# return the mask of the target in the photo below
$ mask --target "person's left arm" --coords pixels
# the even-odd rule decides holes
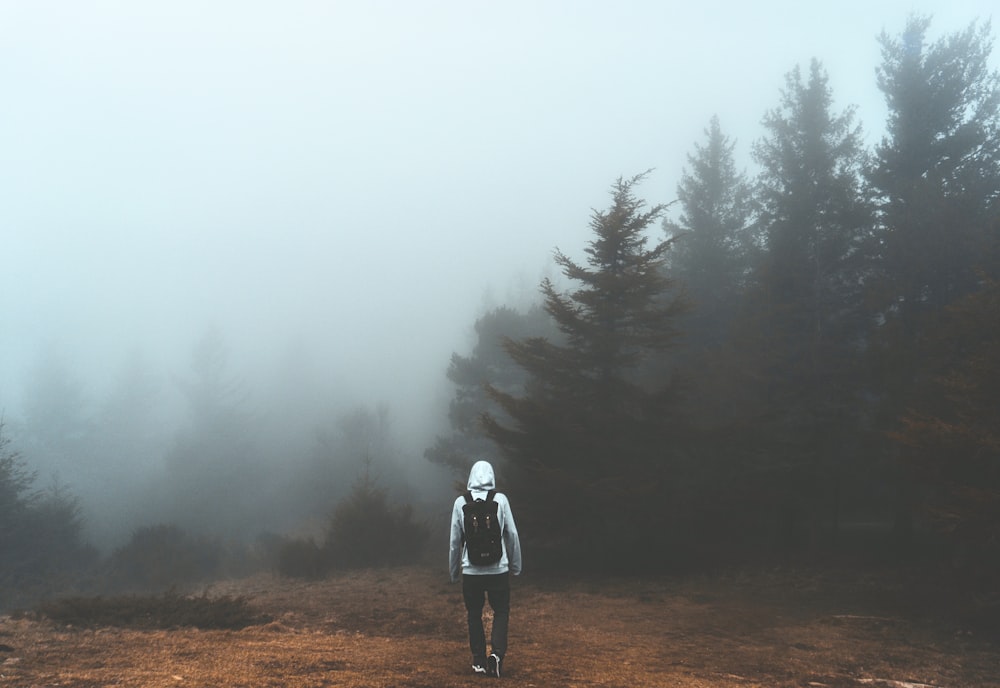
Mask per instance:
[[[457,500],[452,511],[450,530],[449,563],[450,581],[456,582],[460,579],[462,564],[463,537],[462,526],[462,512]]]
[[[503,505],[504,528],[503,535],[507,554],[509,570],[514,575],[520,575],[522,568],[522,561],[521,550],[517,528],[508,500],[505,497]]]

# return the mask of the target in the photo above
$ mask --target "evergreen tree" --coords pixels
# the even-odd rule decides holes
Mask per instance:
[[[96,545],[110,547],[117,546],[129,536],[135,526],[121,517],[122,513],[134,513],[145,500],[141,493],[151,471],[157,468],[168,447],[169,434],[165,429],[160,381],[139,353],[135,352],[123,363],[106,394],[97,406],[93,424],[93,438],[87,447],[86,461],[95,479],[90,491],[81,494],[82,503],[86,505],[87,522]],[[113,483],[116,489],[108,491],[107,486]]]
[[[718,117],[713,117],[705,132],[706,140],[703,145],[696,145],[694,154],[688,156],[689,169],[685,169],[677,189],[677,197],[682,211],[678,221],[666,221],[663,226],[668,235],[679,237],[671,252],[670,263],[671,276],[684,286],[692,302],[693,310],[685,319],[685,333],[692,346],[719,344],[738,307],[738,300],[745,285],[752,244],[749,229],[751,218],[751,190],[744,174],[737,172],[734,157],[735,142],[723,135]]]
[[[768,133],[754,148],[754,156],[762,169],[757,192],[760,231],[764,249],[754,277],[756,301],[748,325],[748,351],[757,359],[752,364],[758,375],[762,405],[769,412],[770,435],[774,443],[767,468],[785,479],[769,482],[781,509],[780,520],[787,543],[797,538],[796,527],[807,521],[811,536],[818,534],[819,508],[828,503],[836,514],[835,494],[844,473],[842,463],[849,450],[841,444],[855,404],[856,360],[865,323],[861,308],[862,248],[871,231],[871,209],[862,192],[860,178],[864,158],[859,125],[854,125],[852,108],[834,115],[827,74],[815,59],[805,80],[798,67],[788,74],[780,107],[768,113],[762,121]]]
[[[735,326],[744,311],[751,265],[761,249],[755,232],[752,188],[745,174],[738,172],[734,157],[735,142],[723,134],[718,118],[714,116],[706,129],[704,143],[696,145],[676,190],[680,212],[677,221],[664,221],[665,233],[678,238],[670,253],[669,272],[685,290],[693,308],[678,320],[685,334],[677,349],[649,364],[661,374],[667,366],[683,370],[686,412],[694,440],[683,481],[687,495],[683,508],[691,534],[706,541],[731,546],[748,542],[748,531],[757,526],[748,516],[747,501],[744,495],[746,466],[754,462],[747,452],[759,444],[755,429],[759,425],[760,401],[748,391],[754,387],[741,338],[735,337]]]
[[[669,273],[682,287],[693,308],[678,321],[685,335],[676,352],[672,350],[659,367],[675,365],[682,360],[686,379],[694,381],[687,400],[694,420],[711,435],[728,424],[727,434],[733,435],[731,424],[745,419],[747,412],[737,400],[741,398],[738,357],[734,355],[739,344],[731,337],[734,322],[742,311],[751,262],[758,249],[753,233],[753,190],[744,173],[737,172],[734,156],[735,142],[723,134],[718,117],[713,117],[705,131],[705,143],[696,145],[677,187],[677,197],[681,212],[677,221],[667,220],[663,224],[666,235],[677,238],[669,255]],[[712,448],[708,452],[718,457],[722,454]]]
[[[829,318],[861,293],[855,286],[862,267],[856,261],[871,224],[871,211],[862,194],[860,176],[864,160],[860,125],[855,125],[853,107],[838,115],[831,112],[832,96],[825,70],[818,61],[812,60],[808,80],[804,80],[798,67],[788,74],[780,108],[767,113],[763,121],[768,136],[756,143],[753,153],[762,170],[757,191],[759,206],[759,226],[765,247],[762,264],[758,266],[757,281],[773,303],[793,305],[795,312],[787,314],[797,321],[799,331],[808,336],[822,337],[830,323]]]
[[[882,63],[878,70],[878,83],[888,106],[887,134],[876,148],[869,177],[879,201],[881,261],[884,279],[881,302],[889,319],[901,319],[910,339],[919,314],[939,307],[977,287],[976,269],[992,249],[990,232],[1000,196],[1000,75],[988,67],[992,46],[989,24],[972,24],[965,30],[927,45],[928,17],[911,17],[899,38],[881,34]]]
[[[390,499],[387,489],[379,485],[377,480],[371,473],[371,460],[367,455],[364,459],[364,470],[349,494],[338,502],[329,519],[322,554],[326,562],[334,568],[353,568],[404,564],[416,560],[428,535],[427,529],[414,519],[412,507],[409,503]]]
[[[245,405],[249,395],[239,377],[230,371],[230,354],[223,335],[217,329],[209,329],[194,345],[190,361],[190,376],[176,380],[190,410],[190,423],[176,433],[173,445],[165,456],[166,480],[156,481],[154,503],[160,499],[159,510],[149,521],[173,523],[192,533],[209,533],[237,537],[245,536],[248,527],[263,526],[272,515],[260,508],[261,492],[269,489],[263,477],[264,459],[255,440],[258,429]]]
[[[658,538],[664,537],[664,507],[669,505],[671,458],[678,448],[669,405],[674,399],[668,388],[645,389],[636,370],[648,353],[669,348],[678,336],[673,322],[686,306],[679,298],[667,298],[673,284],[663,271],[669,240],[647,249],[645,232],[663,214],[662,204],[648,208],[632,189],[644,174],[614,184],[610,210],[593,212],[591,226],[595,238],[586,247],[587,265],[580,265],[557,249],[555,259],[566,278],[579,286],[569,293],[561,293],[550,279],[542,282],[544,305],[566,340],[559,344],[542,337],[504,341],[509,355],[529,375],[524,396],[516,396],[490,385],[489,393],[513,422],[505,425],[490,413],[484,416],[485,429],[509,460],[511,491],[524,501],[525,519],[534,523],[535,534],[543,539],[546,526],[565,535],[561,541],[546,539],[546,550],[589,565],[626,560],[631,566],[645,556],[656,559],[661,553],[661,546],[638,547],[635,540],[655,533]]]
[[[6,433],[3,421],[0,418],[0,550],[5,552],[4,560],[8,561],[13,559],[9,549],[22,529],[25,515],[38,496],[31,491],[36,478],[36,474],[28,469],[19,453],[10,448],[10,440]]]
[[[879,309],[871,359],[879,380],[882,427],[890,427],[925,386],[935,365],[923,348],[928,320],[943,308],[979,288],[982,273],[998,275],[996,218],[1000,196],[1000,76],[988,66],[992,47],[989,24],[972,24],[965,30],[928,44],[929,18],[913,16],[899,37],[881,35],[882,63],[878,70],[878,83],[888,106],[887,133],[875,150],[875,159],[868,176],[878,200],[878,248],[872,301]],[[910,483],[905,472],[898,479],[896,536],[906,543],[912,528]]]
[[[12,449],[3,421],[0,417],[0,612],[29,604],[60,589],[95,562],[96,552],[83,541],[82,522],[76,498],[57,484],[45,490],[35,488],[36,474],[28,468],[20,453]]]
[[[25,404],[23,424],[17,433],[19,444],[32,458],[34,464],[42,475],[55,475],[72,483],[86,482],[92,472],[85,459],[92,440],[92,407],[83,383],[76,371],[56,351],[47,348],[40,351],[24,391]]]
[[[425,450],[425,457],[429,460],[452,468],[458,477],[465,477],[473,460],[492,454],[493,445],[485,434],[480,421],[483,413],[487,412],[508,422],[503,410],[487,395],[486,385],[490,384],[506,393],[516,395],[523,393],[527,376],[524,370],[515,364],[503,347],[504,338],[517,340],[532,336],[555,335],[548,313],[536,306],[523,313],[508,307],[498,307],[482,315],[475,323],[476,343],[469,357],[453,353],[446,376],[455,386],[455,395],[450,403],[448,417],[452,433],[437,437],[434,446]]]
[[[989,281],[979,290],[943,310],[922,336],[934,374],[910,398],[911,405],[892,436],[909,471],[921,486],[919,507],[930,523],[948,536],[960,558],[955,561],[989,574],[992,583],[1000,569],[1000,400],[1000,283]]]

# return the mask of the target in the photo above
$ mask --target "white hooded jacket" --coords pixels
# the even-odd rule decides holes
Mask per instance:
[[[455,500],[451,519],[449,560],[450,576],[453,583],[459,579],[460,574],[473,575],[484,575],[510,573],[518,576],[521,571],[521,552],[517,530],[508,500],[503,493],[495,493],[494,500],[498,506],[498,518],[503,538],[502,556],[498,563],[487,566],[474,566],[470,564],[467,548],[464,543],[463,534],[464,517],[462,508],[465,503],[464,497],[460,496]],[[495,477],[492,465],[486,461],[478,461],[472,466],[467,486],[474,499],[485,499],[489,490],[495,489]]]

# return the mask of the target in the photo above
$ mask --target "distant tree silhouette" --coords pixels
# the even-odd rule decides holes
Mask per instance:
[[[209,329],[196,343],[192,350],[189,376],[177,377],[176,382],[188,403],[189,421],[176,434],[174,443],[165,456],[166,480],[156,485],[160,509],[148,520],[173,523],[191,533],[210,533],[234,537],[248,537],[247,527],[267,522],[269,514],[261,508],[261,501],[268,490],[259,443],[255,442],[255,423],[246,403],[249,395],[241,378],[230,370],[230,354],[223,335],[217,329]]]
[[[86,460],[93,435],[91,402],[81,378],[65,358],[52,349],[43,347],[30,371],[24,393],[23,421],[15,428],[20,448],[32,457],[32,462],[43,475],[58,475],[59,479],[76,482],[86,478],[89,472]]]
[[[487,384],[508,394],[517,395],[523,393],[527,375],[523,368],[515,364],[503,346],[505,339],[518,340],[533,336],[546,336],[552,339],[558,335],[549,315],[538,306],[523,312],[504,306],[489,310],[475,322],[476,342],[469,357],[453,353],[447,372],[447,377],[455,387],[455,394],[450,403],[448,416],[451,433],[437,437],[434,445],[424,452],[428,460],[450,467],[460,479],[466,477],[471,462],[478,457],[491,456],[494,448],[481,423],[482,414],[488,412],[498,419],[509,420],[502,409],[487,393]]]
[[[158,406],[162,401],[161,379],[152,372],[143,358],[137,350],[124,360],[108,393],[99,405],[95,418],[96,447],[104,457],[105,464],[112,463],[118,469],[125,469],[131,464],[147,462],[149,458],[141,455],[162,444],[163,434],[161,419],[157,415]]]
[[[387,404],[377,404],[373,407],[359,405],[316,427],[311,468],[299,478],[309,482],[295,486],[295,493],[306,508],[307,513],[326,514],[333,504],[346,498],[352,488],[356,475],[356,464],[359,457],[367,457],[368,465],[376,465],[381,470],[392,470],[394,479],[400,480],[399,452],[394,443],[391,427],[390,409]]]
[[[911,397],[924,385],[934,365],[922,347],[928,320],[944,307],[979,288],[981,273],[999,275],[995,219],[1000,199],[1000,77],[989,65],[992,43],[989,24],[972,24],[965,30],[928,44],[929,17],[911,16],[899,37],[881,34],[882,62],[878,70],[878,83],[888,106],[887,134],[877,146],[868,176],[878,200],[877,250],[871,254],[876,278],[869,281],[879,324],[872,338],[872,370],[876,372],[882,427],[890,427],[912,402]],[[908,483],[903,474],[898,483],[896,532],[900,542],[907,542],[912,529]]]
[[[772,501],[779,506],[782,539],[790,543],[800,536],[795,531],[800,523],[808,523],[811,538],[817,537],[821,510],[836,518],[836,493],[846,471],[843,464],[853,453],[843,443],[856,403],[859,343],[867,327],[862,308],[863,250],[870,235],[872,213],[860,183],[864,159],[859,125],[854,125],[852,108],[840,114],[831,113],[832,95],[825,69],[814,59],[805,78],[797,66],[787,76],[779,107],[767,113],[763,122],[768,134],[754,146],[754,159],[762,166],[757,191],[759,229],[764,248],[754,272],[752,300],[742,332],[759,387],[761,406],[766,409],[770,446],[764,465]]]
[[[668,270],[691,302],[691,309],[676,321],[685,333],[678,346],[662,355],[654,354],[646,365],[659,379],[666,379],[664,372],[679,371],[685,407],[693,435],[687,469],[681,477],[681,514],[686,520],[684,527],[696,539],[711,542],[716,550],[747,542],[747,532],[760,525],[749,515],[761,509],[747,494],[746,467],[757,464],[762,408],[759,397],[753,393],[755,383],[742,330],[736,329],[747,306],[747,291],[762,247],[755,222],[753,186],[745,174],[737,171],[734,155],[735,142],[723,134],[718,117],[713,117],[705,131],[705,140],[694,147],[677,188],[678,218],[662,223],[667,236],[678,237],[669,254]]]
[[[189,376],[176,376],[175,382],[189,404],[190,416],[193,424],[213,427],[244,423],[248,415],[243,407],[249,396],[244,381],[230,370],[231,354],[224,335],[217,327],[211,327],[205,331],[191,349]]]
[[[716,346],[724,340],[739,308],[739,301],[745,288],[754,245],[751,232],[752,212],[752,189],[744,174],[737,172],[734,157],[735,142],[723,134],[718,117],[713,117],[705,131],[706,142],[695,146],[695,152],[688,156],[688,164],[677,187],[677,196],[681,212],[677,221],[668,220],[662,225],[669,236],[679,236],[672,249],[669,262],[670,275],[683,286],[692,303],[692,311],[684,317],[685,340],[690,347]]]
[[[880,296],[886,318],[902,321],[912,335],[917,314],[943,306],[978,287],[977,268],[983,268],[983,258],[990,255],[992,224],[1000,197],[1000,75],[989,66],[992,43],[989,24],[972,24],[966,29],[928,45],[926,35],[931,19],[913,15],[899,37],[881,34],[882,58],[877,80],[888,107],[887,134],[877,146],[868,178],[879,197],[879,257],[884,279]]]
[[[163,382],[137,350],[121,362],[117,374],[112,376],[110,388],[96,406],[91,440],[86,445],[86,460],[97,480],[89,493],[82,493],[81,498],[87,507],[88,521],[97,544],[113,547],[129,536],[135,525],[121,519],[121,513],[135,513],[136,506],[144,503],[143,492],[150,474],[157,471],[167,449],[172,430],[165,424]],[[106,489],[113,484],[114,490]]]
[[[564,337],[564,344],[540,337],[504,341],[506,350],[528,376],[524,395],[515,395],[491,385],[488,392],[513,422],[504,424],[494,414],[483,414],[486,431],[507,458],[512,493],[525,504],[519,508],[535,526],[525,530],[544,538],[543,529],[548,530],[547,550],[589,565],[660,558],[661,545],[632,548],[640,536],[634,524],[643,523],[646,530],[666,537],[664,505],[668,505],[673,456],[677,449],[671,415],[672,390],[663,386],[647,390],[636,372],[645,355],[672,347],[678,334],[673,323],[686,305],[671,294],[673,283],[663,271],[669,239],[647,249],[645,232],[662,216],[663,205],[649,207],[633,193],[642,176],[618,180],[612,188],[612,206],[606,211],[594,211],[590,224],[594,237],[586,247],[587,263],[582,266],[557,249],[555,259],[566,278],[578,286],[564,294],[548,278],[541,283],[545,307]]]

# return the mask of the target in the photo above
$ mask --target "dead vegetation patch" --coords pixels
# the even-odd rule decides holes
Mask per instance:
[[[270,617],[251,607],[249,597],[225,595],[210,597],[206,594],[195,596],[184,596],[172,590],[161,595],[101,597],[73,597],[59,598],[39,604],[34,612],[54,622],[72,627],[89,628],[112,626],[141,629],[171,629],[185,627],[205,629],[239,629],[268,622]]]

